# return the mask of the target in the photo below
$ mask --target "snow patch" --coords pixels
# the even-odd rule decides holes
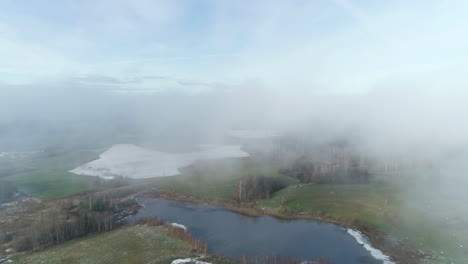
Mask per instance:
[[[373,247],[372,246],[366,237],[359,231],[351,229],[346,230],[350,235],[354,237],[359,244],[363,245],[364,248],[371,253],[371,254],[375,259],[383,261],[383,264],[395,264],[390,257],[386,255],[381,251]]]
[[[182,229],[185,231],[187,231],[187,229],[184,225],[176,223],[171,223],[172,226]]]
[[[213,264],[209,262],[200,261],[196,261],[196,264]]]
[[[196,261],[196,259],[188,258],[184,259],[177,259],[172,261],[171,264],[179,264],[186,263],[194,261]]]
[[[249,154],[241,150],[239,145],[206,145],[202,151],[189,153],[178,154],[168,153],[147,149],[131,144],[116,144],[100,155],[98,159],[80,166],[70,171],[75,174],[91,176],[98,176],[105,179],[111,179],[118,176],[133,178],[145,178],[171,176],[180,175],[179,169],[190,165],[194,163],[198,160],[203,160],[247,157]]]
[[[212,264],[212,263],[200,261],[198,261],[198,258],[188,258],[184,259],[177,259],[172,261],[171,264],[182,264],[187,263],[204,264]]]

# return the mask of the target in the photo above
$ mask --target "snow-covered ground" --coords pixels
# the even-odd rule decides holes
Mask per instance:
[[[177,259],[172,261],[171,264],[183,264],[187,263],[202,264],[212,264],[212,263],[200,261],[198,259],[200,258],[188,258],[184,259]]]
[[[147,149],[131,144],[118,144],[113,146],[99,156],[99,159],[89,162],[70,171],[70,172],[81,175],[98,176],[107,179],[111,179],[116,176],[120,176],[132,178],[147,178],[180,175],[179,169],[190,165],[198,160],[221,159],[226,158],[247,157],[249,154],[241,150],[240,146],[228,145],[204,145],[202,151],[189,153],[176,154],[163,152]]]
[[[390,257],[386,255],[381,251],[373,247],[372,246],[364,235],[360,232],[356,230],[350,229],[348,229],[347,232],[356,239],[357,242],[362,245],[366,250],[370,252],[370,253],[375,259],[380,260],[385,264],[394,264],[396,263],[392,261]]]

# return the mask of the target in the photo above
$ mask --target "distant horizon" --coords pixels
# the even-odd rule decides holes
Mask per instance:
[[[378,4],[367,1],[341,0],[306,1],[268,1],[268,6],[262,1],[154,1],[96,0],[76,1],[6,1],[0,2],[0,90],[9,85],[79,84],[89,88],[133,92],[155,92],[169,90],[192,94],[254,85],[276,90],[312,91],[323,93],[346,94],[364,93],[385,85],[411,86],[415,85],[434,86],[434,82],[443,82],[452,86],[466,85],[468,78],[463,71],[468,55],[460,52],[468,42],[466,31],[468,22],[464,17],[468,8],[468,3],[462,0],[440,1],[394,1]]]

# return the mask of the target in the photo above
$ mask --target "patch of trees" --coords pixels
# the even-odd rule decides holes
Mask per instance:
[[[107,202],[99,202],[91,204],[92,210],[85,207],[80,207],[72,213],[65,213],[58,209],[47,214],[43,214],[16,238],[11,245],[17,251],[22,251],[42,249],[48,247],[91,233],[107,231],[111,230],[116,227],[113,210],[110,208],[105,209],[103,206]]]
[[[235,194],[235,198],[239,201],[245,202],[250,201],[257,199],[266,199],[270,198],[273,193],[287,187],[286,183],[278,178],[266,177],[262,175],[246,175],[240,179],[237,185]]]
[[[80,202],[80,206],[83,208],[85,208],[89,206],[89,208],[91,211],[102,212],[107,211],[111,209],[110,202],[109,200],[105,200],[101,198],[99,198],[97,199],[92,201],[88,204],[87,204],[84,202]]]
[[[283,174],[297,179],[302,183],[315,183],[319,184],[332,183],[367,183],[370,179],[369,170],[372,164],[369,159],[359,147],[350,143],[345,140],[334,140],[327,143],[315,143],[306,136],[297,135],[292,137],[281,137],[276,140],[276,149],[275,153],[292,165],[280,171]]]
[[[9,246],[18,251],[38,250],[62,243],[72,239],[94,233],[109,231],[119,226],[117,221],[121,215],[123,211],[132,211],[139,206],[132,197],[126,198],[112,198],[126,193],[130,190],[126,189],[111,193],[105,192],[98,193],[77,197],[58,200],[51,203],[47,207],[33,215],[29,215],[25,220],[29,221],[29,224],[16,232]],[[111,197],[102,195],[109,193]]]
[[[137,211],[140,207],[134,198],[134,195],[146,189],[142,184],[109,189],[101,189],[84,191],[58,200],[38,202],[31,198],[24,199],[16,206],[2,210],[0,225],[0,242],[6,246],[17,251],[24,251],[41,249],[92,233],[107,231],[111,230],[119,226],[119,220]]]
[[[280,170],[280,173],[297,179],[302,183],[331,184],[348,184],[352,183],[356,184],[361,183],[368,183],[370,179],[370,175],[367,168],[359,164],[356,160],[351,159],[345,162],[329,163],[308,161],[302,160],[296,161],[293,165],[288,168]]]

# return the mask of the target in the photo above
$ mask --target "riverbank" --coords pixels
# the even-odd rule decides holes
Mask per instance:
[[[425,256],[419,253],[415,250],[411,250],[409,246],[400,242],[395,242],[395,239],[381,232],[374,227],[367,224],[342,218],[336,218],[303,213],[291,210],[274,210],[263,208],[257,203],[241,203],[231,200],[218,200],[206,199],[183,195],[173,193],[169,193],[154,191],[143,193],[142,198],[157,198],[199,204],[206,204],[218,206],[225,208],[234,212],[249,216],[271,216],[284,219],[305,219],[330,223],[336,224],[353,230],[357,230],[369,238],[371,244],[380,250],[386,255],[395,259],[400,263],[419,263]]]

